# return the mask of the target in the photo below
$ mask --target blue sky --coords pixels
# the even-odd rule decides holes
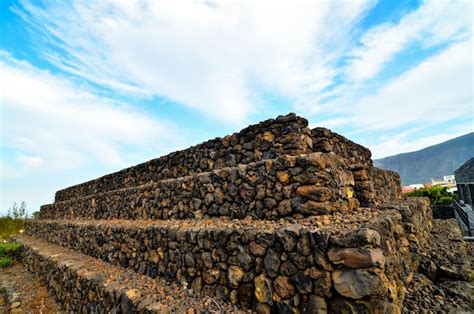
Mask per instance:
[[[376,158],[419,149],[473,131],[473,96],[472,5],[470,1],[339,1],[331,2],[301,1],[135,1],[131,0],[95,1],[18,1],[2,0],[0,6],[1,210],[2,214],[15,202],[26,201],[30,212],[53,200],[55,191],[205,140],[237,131],[246,126],[277,115],[295,112],[308,118],[311,126],[325,126],[370,148]]]

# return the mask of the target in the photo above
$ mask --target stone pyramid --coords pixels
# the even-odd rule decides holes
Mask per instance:
[[[399,174],[373,167],[370,150],[324,128],[309,129],[307,120],[290,113],[252,125],[237,133],[203,143],[57,192],[54,203],[41,207],[40,219],[28,221],[24,235],[16,237],[24,246],[22,257],[24,264],[44,282],[64,311],[84,313],[175,313],[255,311],[261,313],[390,312],[400,312],[405,296],[405,287],[411,280],[417,262],[413,255],[425,241],[431,229],[431,214],[428,203],[422,199],[402,200]]]

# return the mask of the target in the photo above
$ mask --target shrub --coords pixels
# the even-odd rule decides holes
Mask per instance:
[[[453,202],[453,197],[449,196],[443,196],[438,199],[437,204],[442,205],[451,205]]]
[[[18,243],[11,242],[7,243],[0,243],[0,268],[4,268],[12,264],[12,259],[16,257],[22,249],[22,245]]]
[[[406,194],[406,196],[411,197],[427,197],[431,200],[431,204],[435,204],[448,205],[452,202],[454,195],[448,191],[446,187],[436,186],[432,186],[434,187],[418,189],[412,192]],[[451,201],[450,202],[446,204],[442,204],[440,203],[441,199],[445,198],[447,198],[443,200],[443,202],[447,202],[448,201],[447,197],[449,197]]]

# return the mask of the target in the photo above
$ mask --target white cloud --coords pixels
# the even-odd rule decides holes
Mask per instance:
[[[338,118],[334,118],[320,121],[310,121],[310,123],[309,127],[311,128],[320,127],[324,127],[329,129],[331,128],[340,126],[348,124],[351,120],[349,118],[337,117]]]
[[[29,156],[21,155],[17,157],[17,159],[18,161],[26,166],[31,168],[35,168],[40,166],[43,164],[43,160],[41,157],[33,156]]]
[[[387,63],[393,60],[395,56],[417,42],[424,46],[431,46],[443,43],[461,40],[471,36],[472,20],[472,2],[464,0],[446,1],[427,1],[421,4],[418,9],[406,15],[396,24],[385,23],[377,26],[365,33],[360,42],[360,46],[351,53],[351,61],[346,70],[349,80],[360,82],[371,78],[378,74]]]
[[[336,3],[303,1],[299,2],[251,1],[228,2],[180,1],[158,1],[146,3],[141,1],[124,1],[76,2],[69,6],[60,1],[48,2],[45,8],[22,1],[22,8],[16,11],[31,24],[36,36],[56,46],[45,53],[49,60],[64,70],[100,84],[125,92],[145,96],[162,96],[221,120],[232,122],[245,120],[249,113],[257,111],[260,88],[288,97],[299,103],[334,83],[336,72],[332,64],[343,52],[349,39],[349,34],[354,25],[372,5],[374,1],[350,1],[341,6]]]
[[[421,125],[425,127],[461,117],[474,116],[473,99],[473,73],[472,42],[469,40],[456,44],[439,54],[429,58],[417,66],[390,82],[373,95],[360,99],[352,108],[348,109],[351,119],[351,124],[360,128],[358,132],[389,129],[409,125]]]
[[[164,121],[159,121],[125,105],[97,95],[61,77],[53,75],[46,71],[40,70],[25,62],[21,62],[3,53],[0,62],[0,80],[2,84],[0,99],[0,105],[2,117],[2,129],[1,136],[4,149],[9,149],[17,155],[16,159],[19,164],[17,171],[22,172],[24,167],[57,170],[77,168],[83,163],[94,161],[104,164],[119,166],[127,164],[127,151],[138,146],[145,147],[150,151],[163,152],[163,143],[171,150],[174,146],[169,143],[182,144],[182,140],[175,134],[173,125]]]

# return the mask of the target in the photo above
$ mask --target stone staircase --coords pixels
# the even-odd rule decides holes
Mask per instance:
[[[41,206],[41,219],[27,222],[25,235],[16,237],[24,246],[22,260],[29,269],[42,279],[65,312],[175,313],[256,311],[260,313],[380,312],[401,312],[406,289],[416,267],[412,254],[423,247],[432,225],[429,205],[424,199],[402,200],[398,174],[373,167],[370,150],[324,128],[308,129],[306,119],[292,114],[265,121],[223,138],[219,138],[56,192],[55,203]]]

